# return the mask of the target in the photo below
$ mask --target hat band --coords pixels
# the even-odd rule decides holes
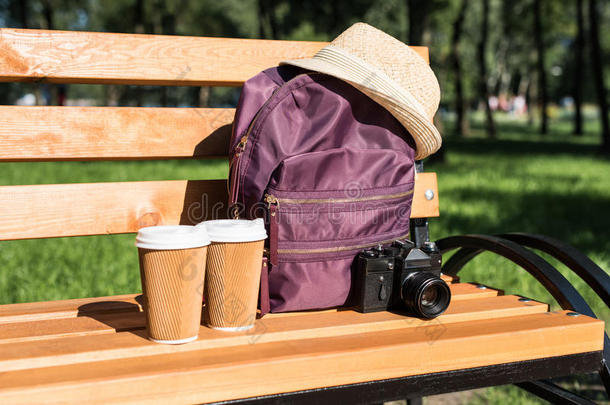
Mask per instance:
[[[421,114],[423,119],[428,120],[422,104],[400,85],[379,69],[358,57],[349,53],[343,49],[331,44],[323,48],[315,54],[313,58],[323,60],[328,63],[334,65],[355,77],[349,80],[378,93],[383,93],[393,98],[399,102],[409,106]]]

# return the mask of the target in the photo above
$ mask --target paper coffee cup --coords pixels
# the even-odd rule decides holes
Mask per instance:
[[[157,226],[141,228],[136,238],[136,245],[138,249],[147,330],[149,339],[158,343],[179,344],[191,341],[197,338],[201,321],[203,291],[207,250],[210,242],[205,229],[183,225],[175,226]]]
[[[207,261],[206,279],[204,294],[205,298],[204,317],[205,323],[212,328],[230,331],[246,330],[253,327],[256,316],[264,242],[267,236],[262,218],[254,220],[216,220],[203,222],[197,227],[205,227],[212,243],[209,247]]]

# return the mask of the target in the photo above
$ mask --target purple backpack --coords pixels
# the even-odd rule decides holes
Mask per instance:
[[[265,218],[269,236],[266,252],[268,266],[262,268],[260,306],[263,313],[327,308],[345,305],[349,303],[354,258],[361,249],[408,237],[411,206],[414,182],[414,144],[407,130],[386,110],[346,82],[334,77],[289,66],[282,66],[266,70],[247,81],[243,88],[234,121],[231,143],[230,203],[242,218]]]

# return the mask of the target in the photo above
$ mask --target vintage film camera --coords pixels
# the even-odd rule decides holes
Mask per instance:
[[[390,247],[379,246],[373,249],[368,249],[359,253],[356,259],[356,276],[354,294],[354,307],[361,312],[371,312],[392,309],[404,309],[417,316],[430,319],[435,318],[446,310],[450,302],[451,294],[449,287],[440,277],[441,269],[441,254],[434,242],[427,242],[420,248],[415,247],[411,241],[405,240],[397,240],[392,243]]]

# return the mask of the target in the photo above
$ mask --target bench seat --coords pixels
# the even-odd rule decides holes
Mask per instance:
[[[198,340],[189,344],[173,346],[156,344],[146,339],[145,322],[140,295],[129,295],[0,306],[0,403],[43,402],[152,402],[201,403],[242,399],[396,378],[422,377],[421,386],[445,373],[504,365],[539,359],[548,374],[596,371],[603,344],[604,322],[583,315],[569,316],[566,311],[548,312],[548,304],[526,300],[475,284],[454,282],[451,286],[453,300],[447,312],[435,320],[425,321],[390,312],[362,314],[351,310],[332,310],[268,315],[256,321],[255,328],[246,332],[229,333],[201,327]],[[515,382],[515,375],[503,373],[504,383]]]

